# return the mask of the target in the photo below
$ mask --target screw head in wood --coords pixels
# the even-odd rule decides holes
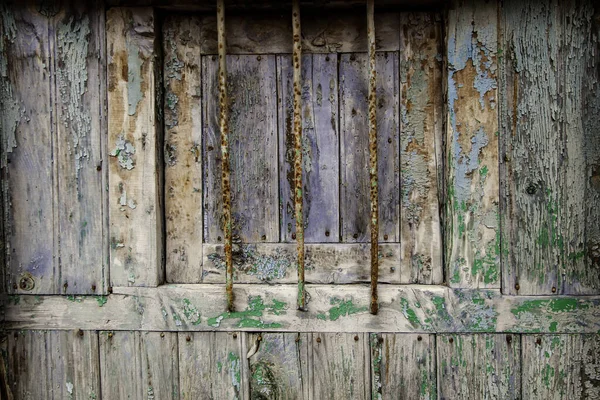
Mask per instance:
[[[77,331],[77,335],[81,337],[84,336],[84,331],[82,329],[78,329]]]
[[[108,332],[108,338],[112,338],[113,336],[113,332]]]
[[[384,338],[383,337],[379,337],[378,340],[379,343],[383,343],[384,342]]]
[[[450,342],[448,343],[453,343],[453,341],[454,341],[452,337],[450,337],[448,341]]]
[[[557,291],[556,287],[552,287],[551,289],[552,293],[556,293],[556,289]]]
[[[517,290],[517,292],[520,288],[520,286],[517,282],[515,285],[515,290]]]
[[[325,231],[325,236],[328,237],[330,236],[330,232],[329,231]]]
[[[165,337],[165,333],[163,332],[161,332],[160,335],[161,338],[164,338]]]
[[[354,239],[357,239],[358,238],[358,234],[356,232],[353,236]]]
[[[388,236],[386,233],[384,236],[384,240],[388,240]]]
[[[358,341],[359,340],[359,336],[357,335],[355,335],[354,338],[355,341]]]
[[[32,275],[31,274],[27,272],[21,276],[19,283],[19,287],[20,289],[25,291],[29,291],[33,290],[35,286],[35,282]]]
[[[186,341],[189,342],[191,341],[191,338],[188,334],[186,337]]]
[[[232,337],[235,339],[237,338],[237,333],[233,333]]]
[[[422,341],[422,337],[420,334],[417,338],[418,341]]]
[[[319,337],[317,337],[316,340],[317,343],[321,343],[321,338]]]

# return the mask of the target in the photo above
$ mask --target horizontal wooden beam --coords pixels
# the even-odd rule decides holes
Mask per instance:
[[[156,288],[128,287],[114,288],[111,296],[12,296],[7,299],[5,328],[10,329],[60,329],[168,331],[223,331],[356,332],[415,332],[456,333],[460,332],[567,333],[600,333],[600,296],[557,296],[553,297],[529,296],[502,296],[499,290],[452,289],[444,286],[431,286],[417,285],[403,286],[381,285],[379,293],[380,310],[377,316],[369,314],[369,285],[340,286],[326,285],[306,285],[307,297],[307,312],[296,311],[296,285],[235,285],[235,312],[227,313],[223,285],[167,285]]]

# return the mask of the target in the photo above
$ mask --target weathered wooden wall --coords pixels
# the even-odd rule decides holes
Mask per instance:
[[[217,101],[216,18],[207,3],[128,1],[145,7],[109,7],[101,2],[0,1],[0,155],[3,247],[0,272],[3,328],[0,337],[0,398],[241,398],[600,399],[600,47],[600,10],[592,0],[477,1],[459,0],[434,12],[405,12],[394,1],[385,0],[386,12],[376,12],[380,227],[379,316],[369,313],[369,223],[366,20],[360,9],[320,9],[311,1],[302,15],[303,182],[306,249],[307,312],[296,311],[296,243],[292,188],[293,171],[291,17],[284,6],[254,14],[232,0],[227,25],[236,312],[226,312],[221,211],[221,154]],[[167,13],[153,6],[210,9],[211,13]]]

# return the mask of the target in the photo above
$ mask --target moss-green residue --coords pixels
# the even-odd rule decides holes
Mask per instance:
[[[83,300],[81,296],[77,297],[73,295],[69,295],[65,297],[70,301],[72,302],[76,302],[81,303]]]
[[[557,321],[553,321],[550,325],[549,327],[549,331],[552,332],[556,332],[557,330],[558,323]]]
[[[106,303],[108,299],[108,296],[104,296],[100,295],[101,296],[96,296],[96,299],[98,303],[99,307],[103,307]]]
[[[265,360],[260,360],[250,366],[251,380],[251,398],[256,399],[268,399],[277,398],[280,390],[278,386],[283,383],[275,372],[277,370],[275,365]]]
[[[407,299],[403,298],[401,298],[401,302],[402,312],[403,314],[414,328],[418,328],[422,325],[415,311],[411,308]]]
[[[334,306],[328,310],[328,320],[335,321],[342,317],[348,316],[354,314],[367,311],[369,307],[363,306],[359,307],[354,304],[352,299],[347,300],[343,300],[339,298],[335,297],[330,300],[330,304]],[[323,318],[324,314],[318,314],[317,318],[325,320],[327,319],[327,317]]]
[[[236,396],[239,394],[241,386],[241,372],[240,359],[238,355],[233,352],[229,352],[228,356],[229,366],[229,375],[231,380],[232,386],[235,388]]]
[[[550,385],[554,378],[555,373],[555,369],[548,364],[546,364],[542,370],[542,380],[544,384],[547,388],[550,388]]]
[[[188,299],[184,298],[183,301],[183,312],[185,317],[187,321],[189,321],[194,325],[199,325],[201,322],[201,314],[197,309]]]
[[[246,328],[246,327],[266,329],[271,328],[278,328],[282,327],[282,324],[276,322],[270,323],[265,323],[261,318],[265,312],[275,315],[279,315],[284,314],[287,307],[287,303],[273,299],[270,304],[264,304],[263,300],[261,296],[250,296],[246,310],[237,312],[225,312],[215,317],[209,318],[207,322],[209,326],[215,327],[219,327],[222,320],[227,319],[238,319],[237,327],[242,328]]]
[[[222,372],[222,366],[223,366],[221,361],[217,361],[217,372],[220,373]]]
[[[557,299],[531,300],[523,301],[520,305],[512,309],[511,312],[518,318],[524,313],[538,312],[544,310],[554,313],[570,312],[576,310],[583,310],[589,308],[589,305],[584,303],[580,303],[578,299],[572,298],[555,298]]]

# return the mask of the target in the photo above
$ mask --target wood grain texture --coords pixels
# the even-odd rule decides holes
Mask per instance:
[[[525,9],[522,4],[506,3],[502,10],[503,24],[503,46],[508,50],[503,71],[503,130],[507,132],[504,148],[507,161],[504,166],[504,216],[509,250],[504,259],[505,292],[512,294],[593,294],[600,290],[599,264],[600,254],[598,223],[600,216],[598,184],[598,153],[600,142],[596,134],[597,118],[592,118],[599,106],[597,61],[598,35],[597,12],[592,1],[546,2]],[[532,28],[522,29],[526,22]]]
[[[438,382],[440,399],[521,399],[521,362],[520,358],[521,344],[519,335],[488,334],[486,335],[438,335],[437,341]]]
[[[448,118],[446,130],[447,156],[447,214],[445,232],[447,275],[449,283],[452,287],[495,288],[500,287],[499,197],[497,77],[497,5],[495,1],[481,2],[469,0],[455,2],[453,9],[449,11],[447,29],[447,100]]]
[[[246,355],[245,338],[244,334],[238,333],[208,332],[198,333],[179,333],[179,354],[181,385],[180,391],[182,399],[197,399],[201,398],[214,399],[249,399],[247,375],[248,368]]]
[[[247,13],[241,12],[228,14],[227,45],[228,54],[281,54],[292,53],[292,24],[289,16],[290,6],[285,14],[278,12]],[[365,18],[359,13],[343,11],[314,11],[302,9],[302,51],[312,53],[332,53],[367,52],[367,28]],[[376,33],[377,51],[397,51],[399,47],[397,22],[398,14],[389,12],[375,14],[375,22],[378,28]],[[200,50],[201,54],[217,54],[216,17],[209,15],[202,18],[201,44]]]
[[[201,26],[199,18],[180,15],[174,15],[166,18],[163,25],[163,44],[165,96],[164,100],[165,130],[165,177],[166,281],[176,283],[200,283],[202,274],[202,253],[203,231],[202,202],[202,148],[201,60],[198,51]]]
[[[2,172],[6,241],[7,288],[11,292],[23,292],[44,294],[59,293],[57,251],[55,215],[56,177],[53,167],[55,132],[51,117],[53,104],[51,97],[53,78],[51,71],[51,49],[49,33],[52,21],[39,13],[29,11],[27,7],[9,3],[2,4],[0,48],[0,83],[1,87],[0,102],[0,127],[2,135]]]
[[[340,198],[341,228],[341,242],[367,242],[370,236],[369,219],[370,190],[367,105],[368,79],[367,73],[368,61],[366,54],[342,54],[339,61],[340,99],[340,143],[341,194]],[[378,110],[377,108],[379,189],[379,241],[384,242],[396,242],[400,241],[399,230],[399,129],[398,52],[385,52],[376,54]]]
[[[56,88],[51,88],[55,103],[54,120],[56,133],[55,160],[57,174],[56,187],[57,194],[58,244],[59,264],[56,278],[61,293],[76,294],[106,293],[105,278],[107,274],[108,240],[107,195],[105,190],[107,173],[102,164],[107,159],[106,144],[106,53],[104,5],[99,1],[86,3],[68,2],[62,5],[60,13],[54,17],[53,32],[51,38],[54,53],[51,67]]]
[[[297,333],[254,333],[248,335],[248,352],[250,395],[251,399],[297,399],[306,398],[303,394],[308,384],[307,377],[302,375],[302,365],[306,365],[307,360],[300,358],[301,335]]]
[[[552,400],[557,399],[600,399],[600,336],[596,334],[589,335],[523,335],[523,398]]]
[[[598,38],[597,13],[592,2],[557,2],[546,1],[526,9],[520,4],[507,3],[502,10],[504,38],[503,45],[508,49],[503,74],[503,128],[508,133],[504,144],[507,162],[504,167],[504,219],[511,251],[505,256],[505,289],[510,294],[592,294],[600,292],[599,268],[600,250],[598,192],[598,153],[600,142],[596,133],[597,118],[591,118],[599,107],[597,59]],[[522,29],[526,22],[531,25],[531,29]]]
[[[16,399],[55,399],[74,398],[92,399],[100,397],[100,366],[98,352],[98,333],[88,331],[79,333],[72,331],[27,331],[11,333],[8,338],[8,348],[7,369],[12,393]]]
[[[6,310],[6,329],[100,329],[158,331],[251,331],[262,330],[288,332],[387,332],[444,333],[449,332],[482,333],[501,332],[526,333],[596,333],[600,328],[600,298],[595,296],[550,298],[542,296],[502,296],[499,290],[462,290],[430,285],[381,285],[379,293],[380,311],[378,317],[368,314],[369,287],[365,285],[306,285],[310,300],[307,312],[296,311],[297,285],[235,284],[235,313],[224,312],[226,304],[223,284],[203,284],[198,285],[167,285],[155,288],[116,287],[113,294],[101,302],[94,298],[86,297],[64,298],[53,296],[19,296],[12,299]]]
[[[437,395],[436,378],[436,367],[435,363],[436,355],[436,344],[435,335],[395,334],[370,334],[371,363],[371,399],[435,399]]]
[[[370,246],[366,243],[354,243],[350,244],[330,243],[319,244],[313,243],[306,245],[305,253],[306,283],[330,283],[343,284],[369,282],[370,276]],[[296,250],[293,244],[284,243],[278,244],[269,243],[267,244],[244,244],[234,246],[233,257],[235,268],[235,274],[234,278],[236,283],[297,283],[296,268]],[[379,281],[386,283],[400,283],[400,272],[398,266],[400,262],[400,246],[396,244],[381,244],[379,250]],[[203,283],[220,283],[224,281],[225,269],[225,261],[223,245],[205,244],[204,253],[204,268]]]
[[[308,376],[308,392],[304,394],[309,399],[328,399],[332,400],[351,399],[366,399],[370,398],[369,350],[368,335],[363,333],[324,333],[308,333],[300,336],[301,346],[305,347],[301,352],[306,360],[306,364],[303,370],[303,376]]]
[[[231,190],[234,243],[279,242],[277,155],[276,63],[275,56],[266,55],[260,56],[227,56],[228,94],[230,102],[229,119],[229,143],[231,154]],[[218,119],[218,104],[213,99],[217,98],[217,81],[218,65],[216,59],[206,55],[202,58],[203,72],[203,100],[204,115],[203,120],[205,188],[204,196],[205,210],[205,242],[210,243],[218,243],[223,240],[221,217],[222,212],[220,172],[221,168],[220,139]]]
[[[302,56],[302,127],[304,222],[306,243],[339,242],[339,138],[337,54],[313,54]],[[280,206],[281,224],[280,233],[282,242],[295,242],[295,228],[293,194],[293,166],[294,146],[292,127],[293,116],[292,91],[292,65],[290,56],[277,56],[278,83],[279,169]]]
[[[441,181],[438,176],[442,163],[442,127],[443,123],[442,110],[443,101],[442,84],[442,37],[440,16],[434,14],[416,13],[403,13],[400,17],[400,81],[401,99],[400,112],[401,116],[400,159],[401,217],[400,221],[403,282],[412,283],[438,284],[443,281],[442,244],[440,216],[440,190]]]
[[[151,8],[113,8],[107,11],[108,91],[109,196],[111,283],[117,285],[157,286],[164,280],[162,227],[163,223],[161,155],[162,125],[157,109],[158,105],[161,61],[157,49],[160,44],[155,37],[155,15]]]

